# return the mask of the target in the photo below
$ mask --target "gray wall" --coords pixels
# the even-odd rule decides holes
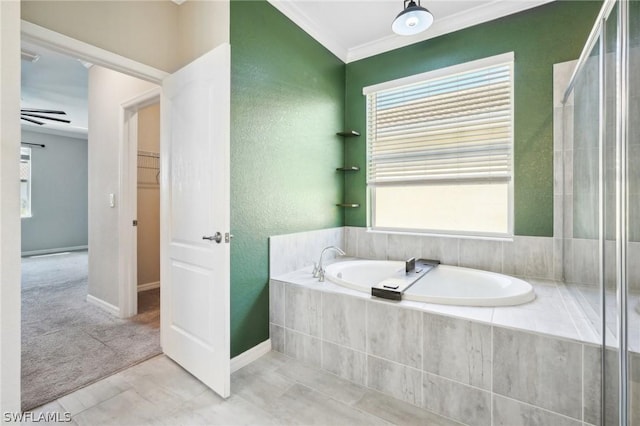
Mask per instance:
[[[87,187],[88,183],[87,166],[87,138],[81,139],[22,130],[22,142],[46,144],[45,148],[32,147],[32,218],[22,218],[21,240],[23,253],[64,249],[69,247],[86,246],[88,242],[87,221]]]

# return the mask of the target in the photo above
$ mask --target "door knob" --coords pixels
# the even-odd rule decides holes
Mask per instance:
[[[220,232],[216,232],[213,236],[203,236],[202,239],[205,240],[214,241],[217,243],[221,243],[222,239],[222,235]]]

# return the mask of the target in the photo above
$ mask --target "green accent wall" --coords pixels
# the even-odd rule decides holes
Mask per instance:
[[[231,8],[231,228],[234,238],[231,248],[231,356],[236,356],[268,338],[268,236],[333,227],[343,225],[343,211],[334,205],[343,199],[343,177],[334,170],[343,162],[343,140],[334,133],[343,129],[345,66],[342,62],[268,3],[261,1],[231,1]]]
[[[552,236],[553,230],[553,64],[577,58],[600,9],[601,1],[560,1],[345,65],[326,49],[265,1],[232,0],[231,7],[232,84],[231,90],[231,230],[235,237],[231,249],[231,355],[236,356],[268,338],[268,236],[341,226],[366,226],[366,122],[362,87],[510,51],[515,51],[515,231],[517,235]],[[343,175],[335,172],[335,168],[343,164],[361,165],[362,172]],[[344,128],[358,129],[363,136],[343,139],[334,134]],[[334,204],[343,201],[361,203],[362,208],[343,211]]]
[[[346,111],[345,122],[348,127],[361,131],[362,137],[347,140],[345,150],[345,164],[359,164],[363,170],[366,162],[366,135],[365,98],[362,94],[362,87],[511,51],[515,52],[515,80],[514,199],[515,235],[553,237],[553,64],[578,58],[601,7],[601,1],[557,1],[543,6],[352,63],[346,65]],[[366,173],[358,173],[345,176],[345,200],[366,206]],[[344,223],[349,226],[366,226],[366,208],[346,210]]]

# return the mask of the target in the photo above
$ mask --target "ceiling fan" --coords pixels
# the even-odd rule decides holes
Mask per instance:
[[[66,117],[66,112],[57,110],[39,109],[21,109],[20,119],[39,125],[43,125],[46,123],[39,120],[48,120],[65,123],[69,123],[72,121],[69,120],[52,116],[50,115],[65,115]]]

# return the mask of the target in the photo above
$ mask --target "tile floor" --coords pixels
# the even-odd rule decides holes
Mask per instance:
[[[440,426],[460,424],[342,379],[329,373],[310,367],[277,352],[270,352],[258,360],[234,373],[231,378],[232,396],[225,400],[219,397],[167,357],[160,355],[36,409],[34,412],[47,412],[70,413],[73,420],[62,425],[172,425],[271,425],[275,424],[296,425],[427,425]]]

